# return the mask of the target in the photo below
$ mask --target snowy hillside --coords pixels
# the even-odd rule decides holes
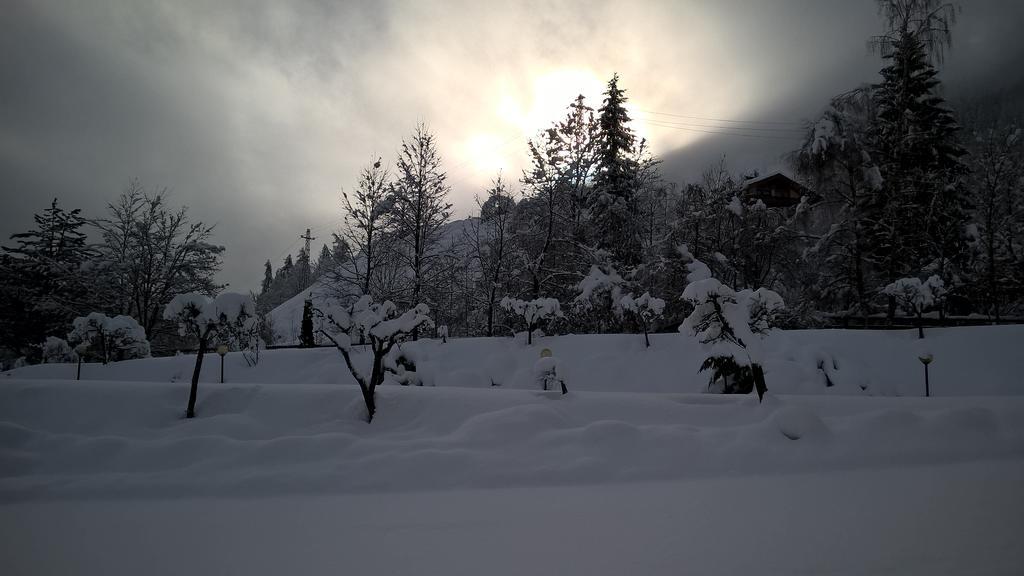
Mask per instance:
[[[345,290],[344,286],[332,285],[327,278],[320,278],[308,288],[290,298],[269,312],[268,316],[273,328],[274,340],[271,344],[293,344],[298,342],[303,308],[306,299],[310,298],[316,307],[321,305],[325,297],[338,296],[338,289]],[[440,230],[438,236],[437,249],[457,251],[467,249],[462,239],[468,225],[474,218],[461,219],[446,223]],[[353,292],[352,296],[359,296]]]

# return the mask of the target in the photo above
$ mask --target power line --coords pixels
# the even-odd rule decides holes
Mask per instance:
[[[667,124],[683,127],[711,129],[737,130],[757,132],[801,134],[806,134],[805,130],[800,128],[782,128],[738,126],[726,126],[711,124],[705,124],[675,121],[658,119],[640,118],[639,122]]]
[[[739,136],[744,137],[771,140],[777,140],[794,141],[803,138],[796,134],[788,136],[761,134],[755,134],[733,131],[728,132],[724,131],[708,130],[696,128],[689,128],[671,124],[650,121],[646,123],[651,126],[678,130],[717,135]],[[744,130],[739,127],[732,130]]]
[[[730,123],[743,124],[772,125],[785,125],[804,126],[803,122],[794,120],[776,121],[743,120],[735,119],[728,119],[698,116],[638,109],[637,111],[646,114],[675,117],[698,120]]]

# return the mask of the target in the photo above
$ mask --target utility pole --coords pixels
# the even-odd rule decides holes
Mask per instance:
[[[300,235],[300,238],[305,240],[305,251],[307,259],[307,265],[303,271],[302,269],[302,289],[304,290],[308,289],[310,282],[309,274],[312,264],[311,245],[311,241],[317,239],[311,236],[311,230],[307,227],[305,235]]]

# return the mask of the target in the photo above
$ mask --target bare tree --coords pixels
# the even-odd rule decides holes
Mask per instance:
[[[471,221],[464,231],[464,241],[469,245],[470,257],[475,262],[480,276],[477,283],[481,288],[484,295],[481,302],[486,308],[486,336],[494,336],[494,317],[499,298],[499,292],[506,293],[513,272],[515,244],[515,230],[513,226],[513,218],[515,210],[515,202],[508,187],[499,174],[488,191],[487,199],[482,202],[477,198],[480,217]]]
[[[168,207],[164,199],[166,189],[152,194],[145,193],[138,180],[132,180],[117,201],[108,205],[109,218],[96,221],[104,240],[101,246],[104,280],[111,288],[112,304],[115,311],[135,317],[152,339],[165,306],[177,294],[193,292],[212,294],[222,288],[212,278],[220,270],[223,247],[211,243],[214,226],[190,220],[186,206],[175,210]]]
[[[397,164],[397,179],[392,187],[393,215],[395,219],[396,235],[395,239],[399,247],[397,254],[410,276],[410,285],[405,298],[410,305],[429,299],[430,294],[445,272],[446,259],[440,243],[440,232],[451,216],[452,206],[446,199],[449,188],[446,182],[446,175],[441,169],[441,161],[435,138],[423,124],[419,124],[410,138],[403,140]],[[413,339],[419,334],[414,330]]]

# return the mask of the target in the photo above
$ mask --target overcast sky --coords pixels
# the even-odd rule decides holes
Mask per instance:
[[[477,195],[498,170],[516,180],[524,164],[525,139],[561,116],[574,95],[582,92],[596,108],[605,82],[616,71],[628,93],[637,131],[649,139],[672,181],[686,180],[724,153],[734,171],[771,170],[796,143],[789,127],[817,113],[832,95],[876,79],[880,60],[866,51],[866,39],[882,30],[875,2],[868,0],[601,2],[511,2],[147,1],[140,0],[71,2],[5,0],[0,27],[0,238],[31,227],[31,217],[55,197],[96,217],[133,176],[152,188],[168,188],[172,205],[188,205],[194,218],[217,223],[216,240],[228,247],[221,279],[238,291],[257,287],[267,257],[277,266],[287,251],[295,252],[304,228],[313,227],[315,252],[341,221],[339,192],[354,185],[359,168],[379,157],[392,165],[398,144],[422,120],[438,135],[458,217],[467,216]],[[981,93],[1004,90],[1020,82],[1024,1],[971,0],[964,5],[943,74],[952,92]],[[746,127],[745,136],[714,134],[724,126]]]

